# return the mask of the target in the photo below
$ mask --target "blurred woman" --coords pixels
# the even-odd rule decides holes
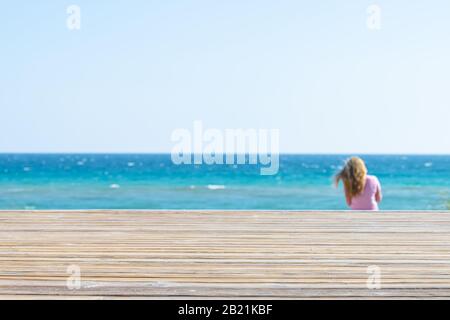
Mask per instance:
[[[341,171],[334,177],[336,186],[337,186],[341,180],[343,182],[346,201],[348,206],[353,210],[379,210],[378,204],[381,202],[382,198],[381,186],[377,177],[367,174],[367,169],[363,160],[358,157],[352,157],[346,161],[345,165]]]

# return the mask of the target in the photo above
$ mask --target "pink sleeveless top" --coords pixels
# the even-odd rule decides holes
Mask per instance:
[[[366,178],[366,181],[364,190],[361,194],[357,196],[352,198],[352,201],[350,206],[352,210],[378,210],[378,204],[375,198],[377,191],[381,191],[381,186],[379,181],[377,177],[368,175]]]

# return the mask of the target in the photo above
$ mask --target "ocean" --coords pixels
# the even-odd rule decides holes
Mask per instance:
[[[0,209],[27,209],[31,210],[48,209],[228,209],[347,210],[341,185],[337,190],[332,183],[332,177],[349,155],[280,155],[280,167],[277,175],[261,176],[259,165],[174,165],[169,154],[0,154]],[[370,174],[376,175],[381,181],[384,198],[380,208],[384,210],[448,210],[450,205],[450,156],[376,155],[361,156],[366,162]]]

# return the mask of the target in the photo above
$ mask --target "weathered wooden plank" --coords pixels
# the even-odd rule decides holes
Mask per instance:
[[[231,211],[40,211],[28,212],[0,212],[0,297],[23,299],[48,297],[69,299],[76,298],[96,299],[115,298],[261,298],[359,298],[450,298],[450,212],[390,212],[368,213],[355,212]],[[78,266],[81,272],[81,288],[72,290],[67,287],[68,266]],[[381,289],[369,289],[367,285],[369,266],[377,266],[381,273]]]

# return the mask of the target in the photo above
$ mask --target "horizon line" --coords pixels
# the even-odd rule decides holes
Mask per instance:
[[[60,152],[52,151],[40,151],[36,152],[34,151],[30,152],[26,151],[16,152],[6,152],[0,151],[0,155],[71,155],[171,155],[171,152],[129,152],[111,151],[91,152],[89,151],[85,152],[73,151],[75,152],[64,151]],[[322,152],[312,153],[314,152],[279,152],[278,155],[325,155],[348,156],[352,155],[373,156],[450,156],[450,153],[394,153],[372,152],[345,152],[341,153],[333,152],[328,153]],[[253,155],[257,155],[260,153],[227,153],[223,152],[222,155]],[[200,154],[198,153],[191,153],[191,155]],[[270,152],[266,154],[270,154]]]

